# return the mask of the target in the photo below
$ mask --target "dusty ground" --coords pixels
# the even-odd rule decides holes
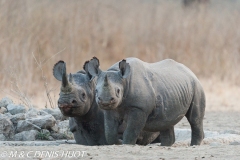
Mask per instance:
[[[201,80],[206,92],[207,104],[206,112],[204,120],[204,131],[218,131],[213,133],[228,134],[222,137],[209,138],[208,135],[201,146],[188,146],[190,139],[181,141],[177,140],[175,144],[171,147],[162,147],[157,144],[153,144],[146,146],[140,146],[136,145],[134,146],[122,145],[118,146],[114,145],[108,146],[95,146],[91,147],[72,144],[66,144],[46,146],[8,146],[1,144],[0,147],[0,159],[26,159],[28,154],[31,159],[105,159],[132,159],[204,159],[240,159],[240,108],[238,101],[240,98],[240,87],[221,82],[216,83],[216,81]],[[190,129],[190,126],[185,118],[177,124],[175,128]],[[10,153],[14,151],[18,151],[14,158],[9,158]],[[75,156],[71,157],[72,153],[65,154],[70,151],[74,151]],[[50,158],[43,151],[51,152]]]

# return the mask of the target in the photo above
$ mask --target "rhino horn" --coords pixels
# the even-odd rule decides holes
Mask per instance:
[[[65,64],[64,64],[62,72],[62,89],[65,90],[70,91],[71,89],[71,85],[68,80],[68,77],[66,72],[66,68]],[[72,75],[69,76],[72,77]]]
[[[70,73],[69,78],[69,82],[72,83],[73,79],[72,81],[73,77],[71,73]]]
[[[108,78],[109,77],[105,76],[104,81],[104,86],[108,86]]]

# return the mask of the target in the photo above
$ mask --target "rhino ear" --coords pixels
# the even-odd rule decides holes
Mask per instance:
[[[64,68],[65,66],[65,62],[61,60],[55,64],[53,68],[53,74],[56,79],[60,81],[62,81],[62,77]]]
[[[88,76],[91,81],[93,77],[89,72],[88,66],[89,62],[89,61],[86,61],[83,66],[83,68]]]
[[[120,62],[119,63],[120,74],[121,74],[123,78],[127,78],[130,74],[130,66],[128,62],[127,64],[125,59],[124,59]]]
[[[101,72],[100,68],[99,70],[100,63],[99,65],[99,60],[95,57],[94,57],[87,63],[88,73],[92,76],[98,76]]]

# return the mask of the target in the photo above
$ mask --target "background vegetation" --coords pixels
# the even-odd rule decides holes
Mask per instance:
[[[171,58],[184,64],[190,68],[200,78],[214,78],[238,85],[240,76],[239,68],[240,56],[240,6],[238,0],[213,0],[207,4],[195,5],[188,7],[184,7],[181,0],[120,0],[103,0],[99,1],[95,0],[18,0],[0,0],[0,90],[1,88],[0,98],[4,97],[8,93],[17,97],[29,97],[35,104],[44,105],[48,101],[46,98],[46,84],[48,88],[47,92],[56,95],[55,100],[59,91],[59,87],[60,83],[52,76],[52,67],[59,60],[64,60],[67,64],[67,68],[68,72],[74,72],[80,70],[85,61],[96,55],[101,60],[101,68],[106,69],[115,62],[127,57],[137,57],[148,62],[155,62],[167,58]]]

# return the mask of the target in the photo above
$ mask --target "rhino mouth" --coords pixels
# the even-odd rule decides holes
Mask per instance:
[[[67,105],[59,105],[59,108],[62,112],[63,113],[67,114],[65,113],[69,114],[74,113],[72,112],[78,108],[81,108],[79,106]]]
[[[111,110],[115,108],[115,105],[113,104],[106,104],[108,105],[99,104],[99,107],[102,109],[107,110]]]
[[[64,112],[70,112],[68,111],[72,110],[73,107],[69,106],[65,106],[67,107],[63,107],[60,109]]]

